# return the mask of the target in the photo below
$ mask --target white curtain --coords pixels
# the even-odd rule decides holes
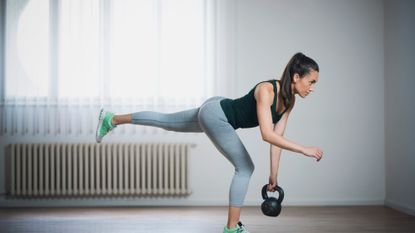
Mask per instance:
[[[229,30],[221,24],[224,18],[233,19],[232,14],[224,13],[219,1],[209,0],[6,0],[5,13],[5,70],[3,80],[3,90],[0,108],[0,134],[23,135],[94,134],[98,112],[101,106],[118,113],[146,110],[170,112],[198,106],[205,99],[213,95],[230,93],[224,88],[231,79],[223,80],[224,75],[232,78],[232,65],[229,61],[228,49],[233,47],[229,39],[221,39],[220,32]],[[132,127],[130,133],[136,133],[136,128]],[[222,72],[223,67],[229,67],[227,72]]]

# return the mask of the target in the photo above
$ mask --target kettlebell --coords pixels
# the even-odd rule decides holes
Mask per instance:
[[[284,196],[284,192],[282,188],[279,186],[275,186],[275,191],[278,191],[279,195],[278,199],[274,197],[268,197],[267,192],[267,188],[267,184],[263,186],[262,191],[262,196],[264,200],[261,206],[261,209],[264,215],[272,217],[276,217],[280,214],[281,210],[281,204],[283,200]]]

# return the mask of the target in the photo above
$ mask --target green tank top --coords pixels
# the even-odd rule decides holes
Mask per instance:
[[[254,94],[256,86],[261,83],[257,83],[255,87],[250,90],[249,93],[242,97],[237,99],[228,99],[228,98],[221,100],[220,104],[227,118],[229,123],[233,126],[234,129],[243,128],[250,128],[255,127],[259,125],[257,115],[256,102]],[[277,88],[276,84],[277,80],[269,80],[264,82],[272,83],[274,91],[274,98],[273,103],[271,106],[272,120],[274,124],[278,122],[286,110],[279,115],[276,110],[277,94]]]

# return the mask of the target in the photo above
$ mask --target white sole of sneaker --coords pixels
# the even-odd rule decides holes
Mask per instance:
[[[99,115],[98,123],[96,131],[96,142],[99,143],[103,140],[101,139],[103,138],[99,137],[99,129],[103,121],[104,117],[103,116],[104,110],[105,109],[101,108]]]

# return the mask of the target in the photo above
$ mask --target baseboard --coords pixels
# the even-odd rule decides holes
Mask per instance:
[[[392,208],[405,213],[410,215],[415,216],[415,208],[412,208],[408,206],[400,204],[399,202],[392,200],[385,200],[385,206]]]

